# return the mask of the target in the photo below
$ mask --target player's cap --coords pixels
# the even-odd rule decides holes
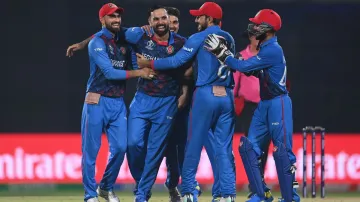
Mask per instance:
[[[199,16],[204,15],[212,17],[216,19],[222,19],[222,8],[217,4],[213,2],[206,2],[197,10],[190,10],[190,14],[193,16]]]
[[[278,13],[277,14],[274,10],[268,9],[262,9],[256,14],[254,18],[249,18],[250,21],[256,24],[257,24],[265,23],[272,26],[275,31],[276,31],[280,30],[282,23],[281,17],[280,17]]]
[[[119,12],[120,14],[124,12],[124,9],[115,5],[116,4],[110,3],[106,3],[108,4],[103,5],[100,10],[99,13],[99,18],[101,18],[107,15],[110,15],[116,12]]]

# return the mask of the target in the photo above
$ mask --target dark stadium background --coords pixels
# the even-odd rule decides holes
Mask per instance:
[[[3,44],[2,49],[1,95],[0,132],[79,132],[82,107],[89,70],[87,51],[78,52],[71,60],[65,57],[66,48],[72,44],[86,38],[100,29],[98,11],[102,4],[109,1],[92,0],[66,0],[56,1],[37,0],[33,1],[10,1],[2,2],[5,16],[2,23]],[[228,31],[235,37],[237,51],[243,50],[248,41],[240,36],[247,25],[248,18],[254,16],[261,8],[273,8],[283,17],[283,28],[278,34],[279,40],[285,52],[288,69],[288,79],[291,83],[291,96],[293,101],[294,131],[299,132],[304,125],[320,125],[326,127],[328,132],[360,132],[359,116],[360,92],[359,77],[360,73],[359,60],[360,46],[359,33],[360,5],[354,2],[344,1],[269,0],[265,1],[237,0],[218,0],[224,11],[223,29]],[[126,9],[123,18],[123,26],[140,26],[147,23],[147,8],[156,3],[179,8],[181,12],[181,23],[180,34],[188,36],[197,31],[193,17],[189,15],[188,9],[199,8],[204,1],[189,0],[175,1],[118,0],[114,2]],[[129,103],[135,90],[136,81],[132,80],[128,84],[127,104]]]

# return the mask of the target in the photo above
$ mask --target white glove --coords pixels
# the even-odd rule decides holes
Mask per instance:
[[[225,38],[221,36],[214,34],[209,34],[205,41],[205,43],[204,48],[215,55],[221,63],[225,63],[224,62],[228,56],[233,56],[233,55],[230,50],[228,50],[227,46],[227,42]]]

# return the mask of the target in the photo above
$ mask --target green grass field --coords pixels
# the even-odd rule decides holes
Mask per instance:
[[[3,193],[0,196],[0,202],[68,202],[83,201],[82,194],[81,192],[60,192],[58,193],[46,194],[46,196],[37,196],[34,194],[27,194],[30,196],[16,196],[13,194],[10,196]],[[360,202],[360,193],[329,193],[325,199],[317,198],[314,199],[310,198],[302,199],[301,202]],[[158,192],[153,194],[153,196],[150,200],[150,202],[167,202],[168,198],[165,192]],[[133,197],[130,192],[118,192],[117,193],[120,198],[121,202],[133,202]],[[236,201],[240,202],[244,202],[246,199],[246,192],[239,192]],[[199,202],[211,202],[211,197],[209,194],[205,194],[199,198]],[[279,193],[274,193],[275,198],[279,197]],[[105,200],[100,198],[100,202],[105,202]]]

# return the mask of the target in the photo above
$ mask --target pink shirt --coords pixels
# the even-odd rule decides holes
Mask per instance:
[[[244,74],[238,71],[237,71],[233,74],[235,83],[234,92],[234,96],[236,97],[243,96],[246,101],[257,103],[260,101],[260,92],[259,79],[253,76],[248,77]],[[250,44],[249,46],[240,52],[245,60],[255,55],[250,52]]]

